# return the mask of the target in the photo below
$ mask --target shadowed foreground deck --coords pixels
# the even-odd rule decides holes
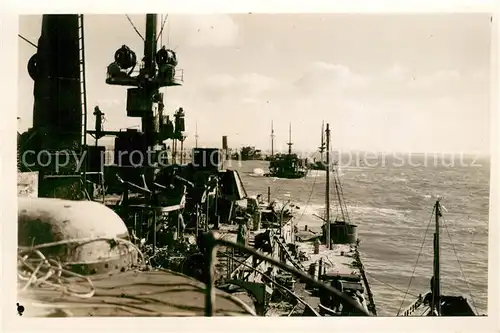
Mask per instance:
[[[73,316],[77,317],[98,316],[203,316],[205,304],[205,285],[187,276],[166,270],[144,272],[131,271],[108,275],[91,276],[95,289],[94,297],[84,298],[64,294],[49,287],[43,287],[29,288],[27,292],[20,291],[18,296],[20,302],[25,308],[24,316],[31,317],[63,317]],[[252,315],[251,310],[245,307],[242,302],[221,291],[216,290],[215,315],[219,316],[246,315]],[[70,286],[71,290],[77,292],[84,292],[90,288],[86,281],[80,280]]]

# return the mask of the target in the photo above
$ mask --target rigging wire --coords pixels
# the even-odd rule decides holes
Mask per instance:
[[[386,286],[391,288],[404,294],[407,292],[403,290],[390,284],[383,281],[377,278],[376,278],[372,275],[365,272],[365,274],[369,276],[372,279]],[[407,294],[413,297],[418,297],[418,295],[414,295],[414,294],[409,293]]]
[[[335,175],[335,170],[333,170],[332,173],[334,174],[333,178],[335,191],[337,195],[338,202],[337,211],[337,215],[338,213],[339,208],[340,210],[341,216],[343,221],[346,221],[343,204],[342,205],[342,200],[339,187],[338,184],[339,181],[337,179]]]
[[[171,50],[176,51],[178,47],[179,48],[186,39],[188,37],[188,33],[186,31],[180,40],[182,40]],[[201,30],[201,28],[199,28],[198,27],[197,32],[200,32]]]
[[[340,214],[341,216],[341,202],[339,201],[336,205],[335,203],[336,213],[336,220]],[[333,186],[330,186],[329,191],[330,199],[333,195],[332,190],[333,192],[334,188]],[[333,170],[329,169],[330,174],[334,173]],[[330,219],[332,216],[332,212],[330,207]],[[336,185],[336,179],[333,177],[334,184]],[[326,210],[327,208],[325,206],[325,218],[326,216]],[[334,163],[333,165],[335,165]]]
[[[423,239],[415,265],[413,269],[412,274],[409,281],[405,295],[398,310],[397,315],[399,315],[399,314],[408,294],[410,286],[414,276],[416,268],[418,264],[419,258],[420,258],[427,234],[429,228],[432,221],[432,218],[435,210],[435,206],[434,206],[425,232]]]
[[[277,188],[273,194],[273,196],[276,196],[277,195],[279,191],[285,183],[285,179],[282,179],[281,183]]]
[[[36,48],[38,48],[38,46],[34,43],[29,40],[20,34],[18,34],[18,38],[19,37],[26,42]]]
[[[335,168],[334,173],[337,175],[333,177],[335,177],[339,180],[337,181],[340,189],[340,196],[342,200],[342,202],[338,204],[340,204],[344,206],[344,209],[347,221],[345,222],[350,222],[350,218],[349,214],[345,200],[345,196],[344,196],[342,183],[340,180],[339,168]],[[337,165],[338,167],[338,162]]]
[[[185,40],[186,36],[185,34],[181,40],[181,42],[177,44],[178,45],[174,47],[173,50],[174,51],[176,51],[178,47],[180,47],[183,41]]]
[[[168,16],[168,12],[165,17],[166,18],[163,18],[163,14],[161,14],[161,18],[162,24],[160,31],[157,37],[156,41],[157,43],[160,38],[160,42],[163,47],[163,32],[166,21],[167,23]],[[163,92],[163,93],[166,98],[167,93],[167,89],[164,89]],[[170,32],[168,28],[168,36],[167,47],[169,43],[169,34]],[[168,22],[170,22],[169,20]]]
[[[125,14],[125,15],[127,18],[129,22],[132,26],[136,33],[140,36],[143,41],[145,41],[144,37],[142,36],[136,27],[133,22],[128,15],[129,14]]]
[[[342,218],[342,221],[350,222],[349,217],[347,213],[347,207],[345,203],[345,197],[344,199],[340,178],[337,167],[338,165],[338,161],[333,163],[333,167],[331,171],[331,172],[333,176],[334,187],[335,188],[331,188],[332,191],[334,189],[337,197],[338,204],[336,205],[337,209],[337,219],[339,214],[339,212]]]
[[[311,190],[307,201],[300,217],[297,223],[301,221],[305,213],[305,211],[309,204],[312,197],[312,195],[314,191],[314,187],[316,182],[317,176],[318,173],[316,173],[314,177],[314,178]]]
[[[156,40],[157,44],[158,43],[158,39],[160,39],[160,43],[162,47],[163,45],[163,24],[165,23],[163,23],[161,28]],[[163,19],[163,14],[161,14],[160,20],[163,22],[164,22]]]
[[[476,313],[477,316],[478,314],[477,308],[472,292],[472,290],[466,277],[462,268],[461,262],[460,261],[452,239],[446,222],[444,218],[443,219],[443,223],[447,232],[449,239],[458,264],[460,270],[470,294],[471,300],[475,309]]]
[[[166,22],[168,17],[168,12],[165,17],[165,19],[163,19],[163,13],[161,16],[162,21],[162,25],[159,33],[157,37],[156,41],[157,43],[159,39],[161,36],[161,41],[163,44],[163,40],[162,38],[163,36],[163,32],[164,26]]]

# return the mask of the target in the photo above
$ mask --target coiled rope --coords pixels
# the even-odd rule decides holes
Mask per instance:
[[[26,291],[30,287],[42,287],[47,286],[53,289],[61,291],[64,294],[84,299],[89,299],[95,296],[102,296],[98,293],[92,281],[89,277],[64,269],[63,265],[60,261],[46,257],[40,250],[41,249],[60,245],[71,244],[78,244],[82,245],[98,241],[107,241],[113,246],[126,246],[128,250],[135,250],[139,257],[141,263],[145,266],[147,262],[143,253],[136,245],[127,240],[119,238],[112,238],[99,237],[95,238],[89,238],[65,240],[28,247],[19,247],[18,254],[18,276],[20,280],[28,282],[22,287],[22,291]],[[167,312],[155,311],[139,305],[115,303],[117,302],[100,300],[99,303],[80,303],[68,302],[55,304],[51,304],[42,302],[32,302],[31,305],[38,308],[61,309],[65,311],[66,315],[71,315],[68,309],[73,308],[110,308],[119,309],[135,316],[142,316],[146,315],[157,316],[196,316],[200,314],[192,311],[173,312],[169,311]],[[73,277],[79,278],[85,281],[89,286],[90,291],[86,292],[82,292],[71,289],[71,284],[76,282],[69,279]],[[255,316],[255,312],[240,300],[230,295],[217,295],[242,307],[251,315]],[[224,314],[228,316],[237,316],[242,314],[224,311]],[[149,300],[144,300],[137,297],[129,296],[146,304]],[[169,271],[169,273],[185,276],[184,274]],[[29,258],[35,254],[38,258]],[[149,282],[144,285],[154,285]]]
[[[142,263],[146,263],[143,253],[136,245],[129,241],[121,238],[98,237],[95,238],[71,239],[37,245],[29,247],[19,247],[18,252],[18,278],[23,281],[27,281],[25,285],[22,287],[21,291],[26,291],[30,286],[39,287],[47,286],[60,291],[64,294],[80,298],[91,298],[95,293],[95,288],[90,278],[63,268],[63,264],[58,260],[46,257],[40,250],[46,248],[62,245],[73,244],[77,244],[82,245],[94,242],[101,241],[109,242],[112,247],[117,246],[126,246],[129,253],[132,255],[130,248],[136,251]],[[84,280],[90,287],[88,292],[79,292],[71,289],[71,284],[75,282],[69,279],[75,277]]]

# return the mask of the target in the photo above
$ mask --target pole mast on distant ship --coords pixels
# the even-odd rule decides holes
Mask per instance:
[[[292,153],[292,148],[291,148],[293,144],[291,141],[291,122],[289,125],[289,142],[287,144],[289,148],[288,149],[288,154],[291,155]]]
[[[271,121],[271,157],[275,156],[274,155],[274,139],[275,135],[274,134],[273,121]]]
[[[195,134],[195,148],[198,148],[198,136],[199,138],[197,128],[197,123],[196,121]]]
[[[320,154],[320,160],[322,164],[323,162],[323,156],[325,149],[325,142],[324,133],[325,135],[324,128],[324,122],[323,120],[321,131],[321,144],[319,148]]]
[[[329,125],[327,122],[326,127],[326,191],[325,195],[326,207],[326,241],[327,249],[331,249],[331,240],[330,211],[330,132]]]

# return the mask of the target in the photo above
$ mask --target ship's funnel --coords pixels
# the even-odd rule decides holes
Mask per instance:
[[[223,153],[226,161],[227,160],[229,159],[228,146],[228,137],[226,136],[222,136],[222,145]]]

